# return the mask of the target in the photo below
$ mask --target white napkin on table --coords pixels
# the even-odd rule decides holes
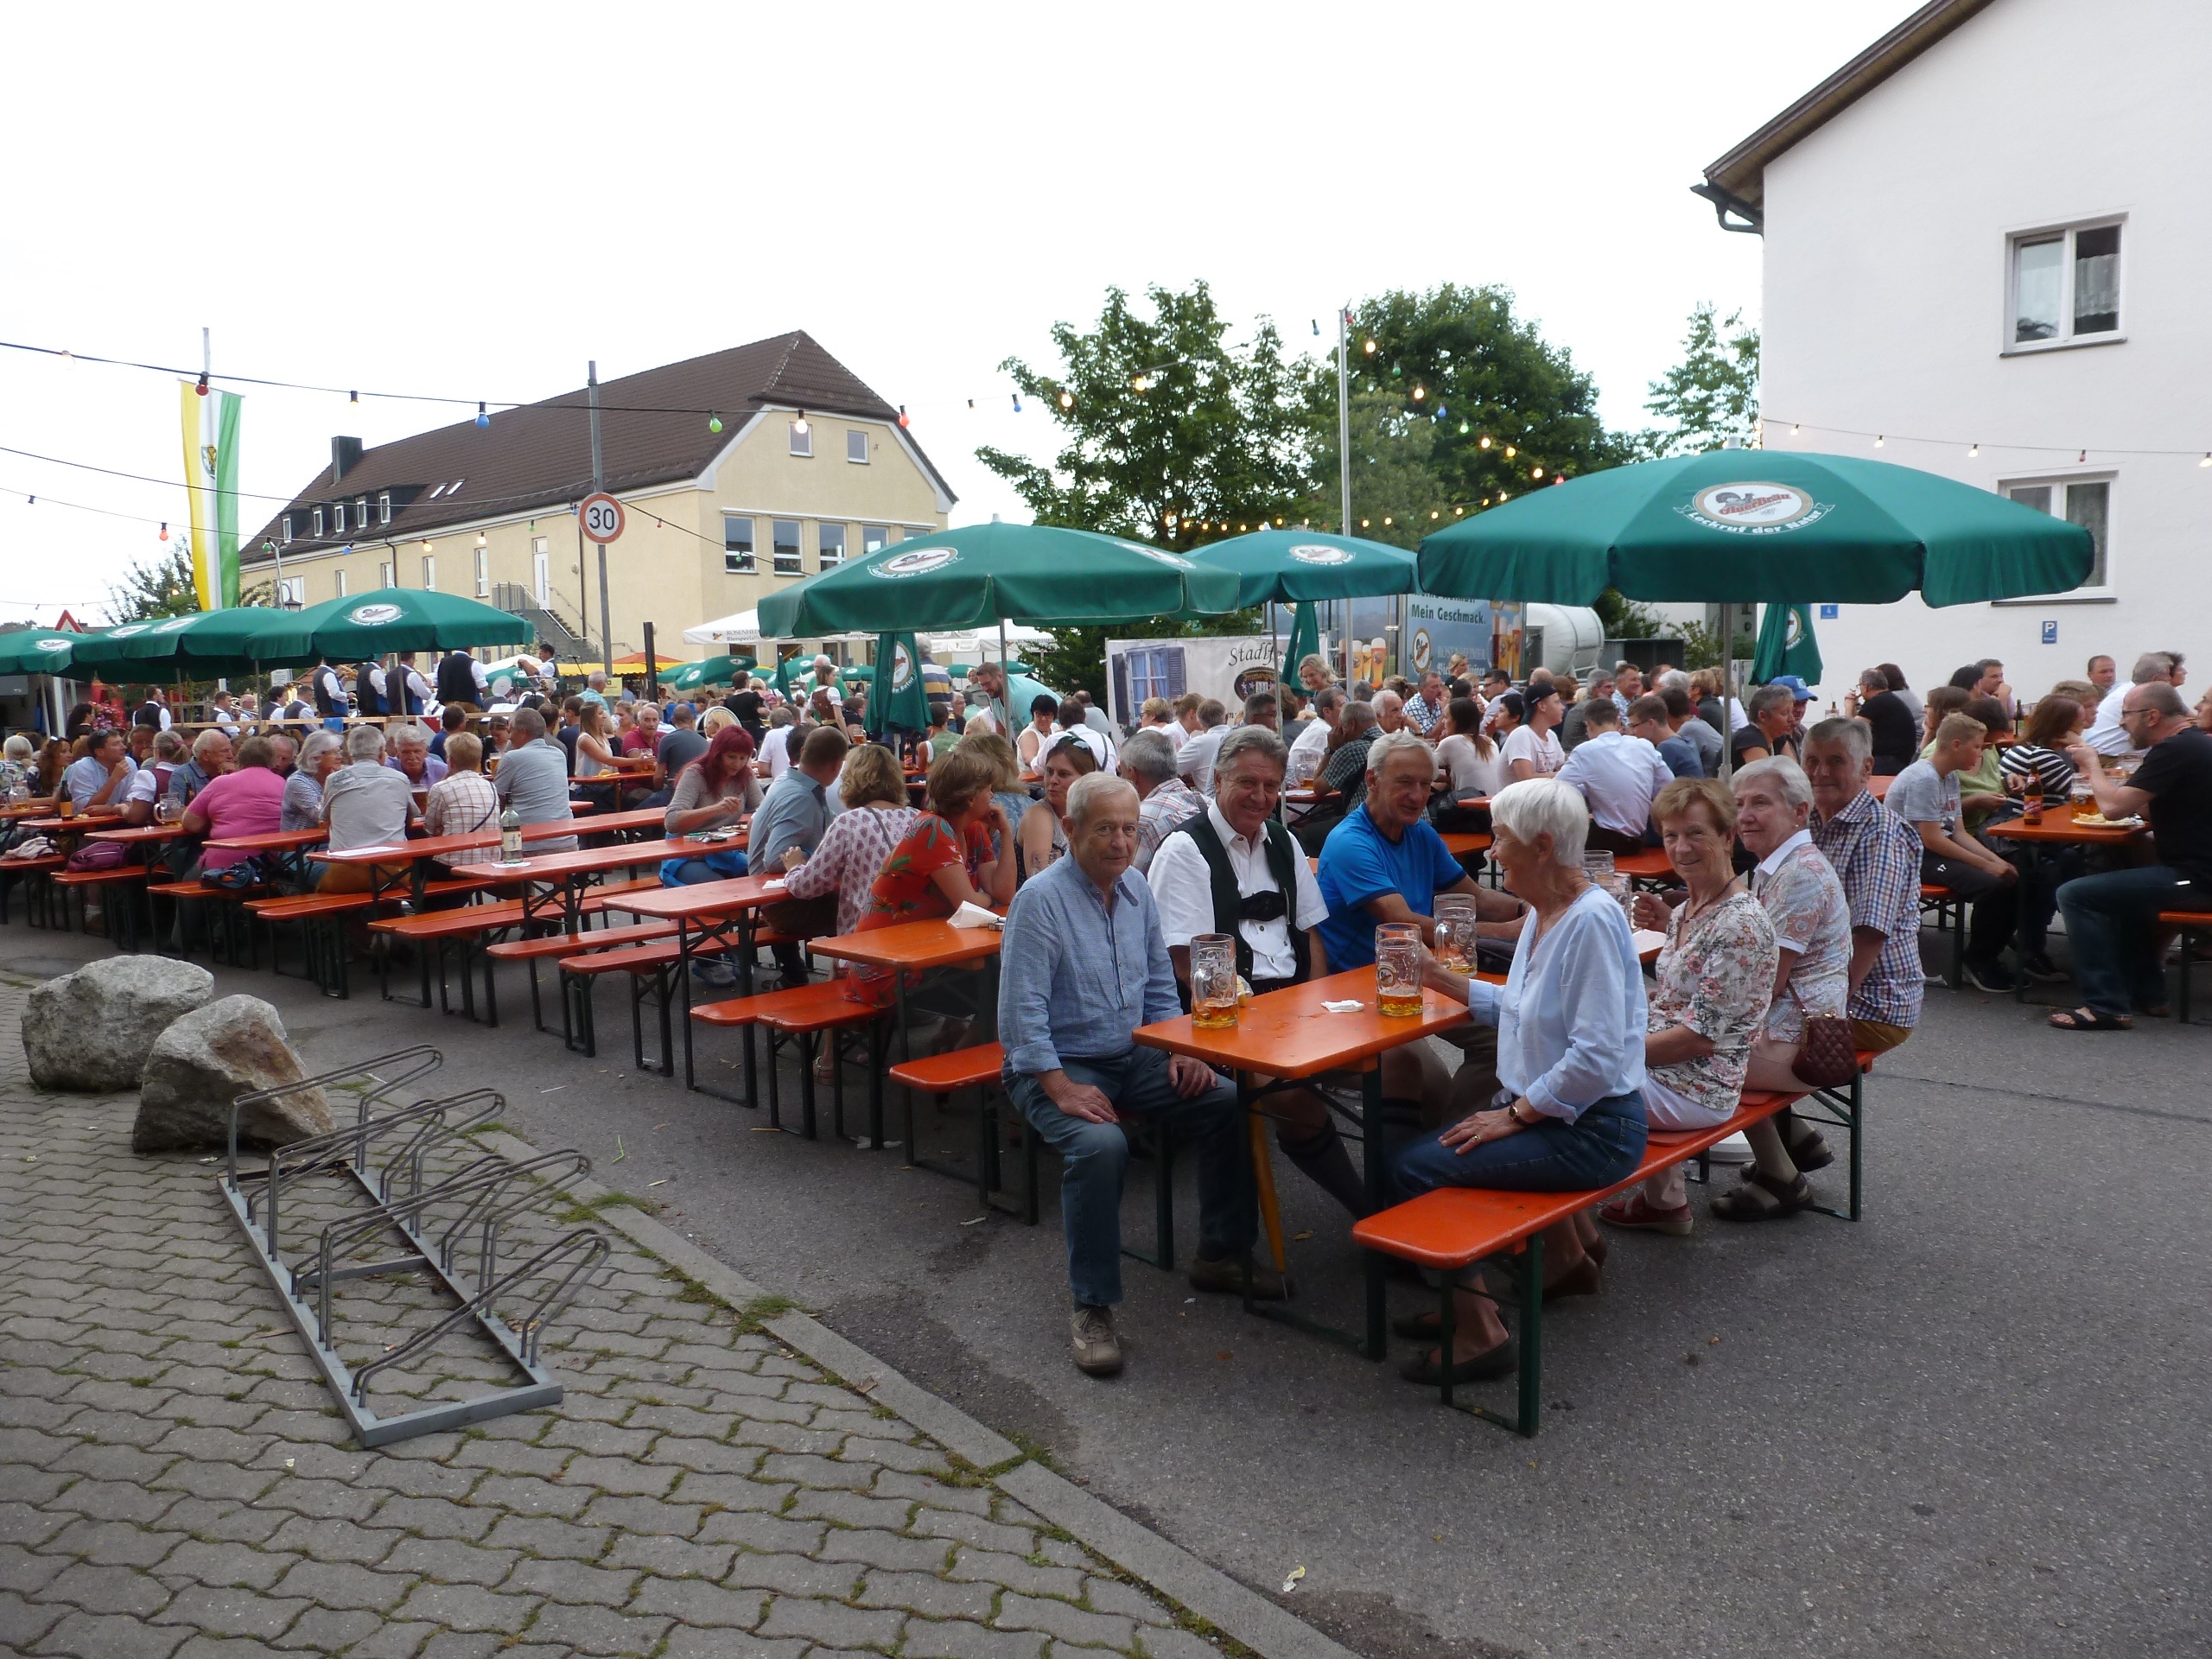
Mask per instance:
[[[1325,1001],[1322,1006],[1325,1011],[1332,1013],[1345,1013],[1359,1011],[1364,1007],[1363,1002],[1357,1000]]]
[[[988,910],[971,902],[963,901],[948,919],[949,925],[956,928],[1003,928],[1003,918]]]

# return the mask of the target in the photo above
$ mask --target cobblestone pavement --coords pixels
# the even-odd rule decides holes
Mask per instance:
[[[766,1307],[734,1308],[618,1234],[606,1274],[553,1329],[545,1355],[569,1384],[563,1405],[364,1452],[354,1446],[303,1346],[217,1196],[211,1160],[133,1156],[127,1145],[135,1098],[40,1096],[29,1085],[16,1033],[22,991],[0,991],[0,1651],[104,1659],[200,1659],[285,1650],[384,1659],[486,1655],[792,1656],[853,1652],[1014,1659],[1106,1651],[1171,1659],[1212,1659],[1223,1639],[1090,1551],[898,1415],[810,1362],[762,1326]],[[422,1318],[429,1292],[408,1281],[359,1284],[340,1312],[365,1345]],[[390,1389],[427,1395],[492,1372],[464,1352]]]

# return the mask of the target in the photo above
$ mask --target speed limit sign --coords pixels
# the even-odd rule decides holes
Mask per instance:
[[[625,529],[626,517],[621,503],[610,494],[599,493],[586,497],[580,505],[579,511],[584,535],[592,541],[603,545],[619,539]]]

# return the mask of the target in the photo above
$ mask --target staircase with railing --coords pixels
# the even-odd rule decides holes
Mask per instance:
[[[550,595],[542,602],[531,588],[520,583],[501,582],[493,584],[491,602],[499,608],[524,619],[536,632],[537,639],[552,646],[557,658],[564,660],[588,662],[601,658],[607,653],[590,639],[588,625],[563,610],[559,601]],[[616,641],[616,655],[628,649],[624,642]]]

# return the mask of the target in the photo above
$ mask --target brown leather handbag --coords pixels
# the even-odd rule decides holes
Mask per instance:
[[[1847,1087],[1858,1072],[1857,1055],[1850,1020],[1840,1016],[1808,1016],[1805,1019],[1802,1046],[1791,1068],[1795,1077],[1813,1089],[1840,1089]]]

